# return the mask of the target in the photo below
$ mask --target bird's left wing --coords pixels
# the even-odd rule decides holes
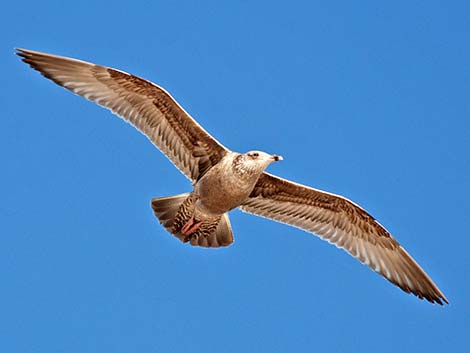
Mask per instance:
[[[260,178],[248,200],[239,207],[244,211],[268,218],[297,227],[312,233],[346,251],[361,262],[380,274],[406,292],[439,304],[448,303],[444,295],[425,272],[416,262],[390,234],[387,230],[362,208],[345,198],[308,187],[265,173]]]
[[[222,159],[228,150],[204,130],[164,89],[145,79],[114,69],[75,59],[23,49],[17,49],[17,54],[22,57],[23,61],[49,79],[69,90],[108,109],[130,123],[146,136],[192,181],[198,180],[208,170]]]

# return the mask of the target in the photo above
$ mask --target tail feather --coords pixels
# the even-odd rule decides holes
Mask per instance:
[[[191,245],[195,246],[208,247],[222,247],[231,245],[234,241],[230,222],[229,217],[227,212],[221,218],[217,226],[216,230],[207,236],[203,235],[192,237],[190,240]]]
[[[151,205],[155,215],[166,229],[170,233],[177,237],[180,241],[185,242],[189,241],[191,245],[205,247],[218,247],[227,246],[233,243],[233,236],[229,219],[228,214],[224,214],[216,226],[215,230],[208,233],[205,226],[212,227],[211,224],[204,224],[201,228],[201,232],[197,232],[188,236],[180,233],[179,231],[175,231],[175,228],[179,229],[182,214],[179,215],[180,208],[184,202],[190,195],[189,193],[186,193],[168,197],[156,198],[152,199]],[[175,226],[175,219],[177,224]]]
[[[189,193],[185,193],[183,194],[175,195],[175,196],[156,198],[152,199],[151,204],[153,210],[155,215],[159,220],[162,225],[171,233],[174,219],[176,216],[181,205],[186,199],[189,195]]]

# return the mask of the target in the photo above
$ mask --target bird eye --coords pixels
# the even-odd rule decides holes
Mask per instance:
[[[258,152],[254,152],[250,155],[253,157],[259,157],[259,153]]]

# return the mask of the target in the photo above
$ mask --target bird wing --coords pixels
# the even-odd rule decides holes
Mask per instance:
[[[387,230],[362,208],[345,198],[308,187],[265,173],[260,178],[249,198],[239,207],[244,211],[297,227],[312,233],[346,251],[361,262],[380,274],[406,292],[439,304],[448,303],[447,299],[430,278],[416,262],[390,234]]]
[[[49,79],[69,90],[108,109],[131,124],[150,139],[154,145],[162,151],[175,165],[182,172],[192,181],[200,179],[204,173],[221,160],[228,150],[206,132],[164,89],[145,79],[114,69],[78,60],[24,49],[17,49],[17,53],[23,61]]]

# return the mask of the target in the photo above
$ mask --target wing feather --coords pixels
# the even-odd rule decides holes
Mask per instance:
[[[18,49],[17,54],[23,58],[22,60],[47,78],[69,90],[108,109],[131,124],[150,139],[152,143],[164,153],[190,180],[195,181],[201,178],[204,173],[224,157],[227,149],[211,136],[162,88],[151,82],[130,74],[110,68],[78,60],[24,49]]]
[[[448,303],[447,299],[425,272],[395,239],[390,234],[387,230],[362,208],[343,197],[311,188],[265,173],[260,178],[248,200],[239,207],[244,211],[294,226],[312,233],[344,250],[406,292],[439,304]]]

